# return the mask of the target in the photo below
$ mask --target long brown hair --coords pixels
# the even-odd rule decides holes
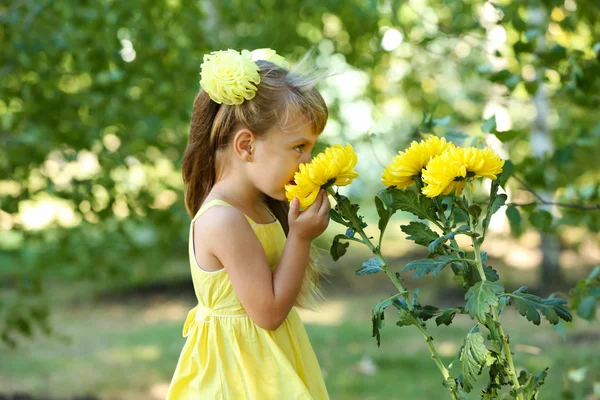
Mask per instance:
[[[189,216],[194,217],[217,180],[217,171],[225,161],[223,155],[235,132],[234,127],[242,125],[247,128],[257,136],[262,138],[269,129],[277,124],[281,127],[285,126],[288,119],[300,114],[310,121],[314,132],[319,135],[324,129],[328,116],[328,110],[324,100],[315,86],[322,78],[314,75],[299,73],[285,69],[267,61],[258,60],[261,80],[254,98],[239,105],[220,105],[211,100],[207,93],[201,89],[196,97],[193,105],[189,138],[183,159],[182,172],[185,185],[185,203]],[[325,272],[322,266],[315,259],[315,248],[313,250],[296,305],[308,308],[314,307],[322,294],[318,286],[319,279]],[[289,205],[287,201],[280,201],[267,196],[266,202],[281,224],[286,235],[289,231],[288,220]]]

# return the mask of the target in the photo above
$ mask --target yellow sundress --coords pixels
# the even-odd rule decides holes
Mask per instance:
[[[199,304],[189,312],[183,328],[183,337],[187,338],[179,358],[167,395],[167,400],[204,399],[217,400],[316,400],[329,399],[318,361],[296,308],[292,308],[282,325],[273,331],[265,330],[256,325],[247,314],[235,292],[225,268],[211,273],[200,268],[194,256],[193,239],[194,221],[207,209],[215,205],[232,206],[216,198],[203,205],[191,222],[189,238],[189,255],[193,285]],[[250,217],[245,216],[263,247],[271,270],[276,268],[286,241],[285,233],[277,219],[270,224],[256,224]]]

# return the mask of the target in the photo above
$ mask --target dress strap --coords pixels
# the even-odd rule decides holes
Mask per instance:
[[[274,221],[278,220],[277,219],[277,218],[271,210],[267,205],[267,204],[263,202],[264,203],[262,203],[270,215],[273,217]]]
[[[229,207],[233,207],[233,206],[223,200],[219,199],[212,199],[201,206],[201,207],[193,218],[191,222],[193,223],[199,217],[208,209],[216,205],[220,205]]]
[[[212,199],[204,204],[198,211],[192,220],[192,223],[209,208],[216,205],[220,205],[229,207],[233,207],[232,205],[223,200],[219,199]],[[257,225],[266,225],[264,224],[258,224],[251,218],[245,214],[244,215],[249,222],[253,229]],[[277,221],[276,217],[267,205],[263,202],[262,204],[268,212],[273,218],[273,223]]]

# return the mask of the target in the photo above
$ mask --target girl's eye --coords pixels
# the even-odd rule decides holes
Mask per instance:
[[[303,144],[300,145],[295,147],[294,149],[300,153],[302,153],[302,149],[303,149],[305,145]]]

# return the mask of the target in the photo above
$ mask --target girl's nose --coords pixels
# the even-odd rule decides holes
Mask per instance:
[[[300,157],[299,162],[302,163],[309,163],[311,160],[311,153],[307,152],[306,152]]]

